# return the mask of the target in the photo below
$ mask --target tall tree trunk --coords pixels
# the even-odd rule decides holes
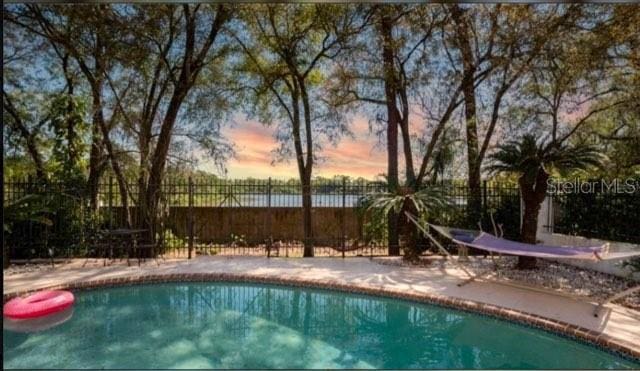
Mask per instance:
[[[391,193],[396,193],[399,185],[398,174],[398,126],[394,119],[390,119],[387,128],[387,158],[388,164],[387,171],[388,191]],[[396,256],[400,255],[400,249],[398,227],[398,216],[392,209],[389,213],[387,222],[388,224],[388,254],[392,256]]]
[[[523,222],[521,232],[521,236],[522,242],[531,244],[535,244],[537,241],[537,224],[538,214],[542,205],[536,203],[532,201],[524,202],[523,218]]]
[[[139,170],[137,182],[138,203],[137,204],[137,225],[141,228],[148,228],[151,224],[149,217],[146,192],[149,177],[150,163],[149,165],[150,144],[152,137],[152,118],[144,116],[140,125],[140,133],[138,139],[138,143],[140,155],[139,162]],[[149,230],[148,240],[153,242],[153,231]]]
[[[34,165],[36,173],[36,179],[39,181],[46,181],[46,174],[44,170],[44,165],[40,154],[37,148],[33,135],[30,135],[28,140],[26,142],[27,152],[29,153]]]
[[[312,192],[311,183],[313,164],[313,144],[311,114],[311,109],[304,79],[301,75],[297,75],[298,84],[300,90],[304,113],[306,148],[306,164],[304,169],[303,184],[303,211],[304,235],[305,239],[304,246],[304,257],[314,257],[314,246],[312,224]]]
[[[411,187],[416,191],[418,187],[413,164],[413,158],[412,154],[410,134],[409,129],[408,117],[403,116],[402,119],[398,120],[401,131],[403,142],[403,149],[405,161],[406,179],[407,185]]]
[[[388,190],[391,194],[397,192],[398,184],[398,133],[399,119],[396,107],[396,87],[394,75],[394,68],[392,30],[392,21],[388,15],[382,13],[380,25],[380,33],[382,37],[383,55],[385,95],[387,111],[387,130],[386,134],[387,144],[387,174]],[[388,254],[396,256],[400,254],[399,238],[398,233],[398,216],[391,211],[388,217]]]
[[[62,58],[62,67],[67,86],[67,93],[68,99],[66,111],[67,115],[67,119],[65,123],[66,129],[67,152],[68,154],[67,159],[69,163],[64,166],[78,166],[81,154],[75,145],[77,137],[77,132],[74,120],[70,117],[74,114],[74,92],[75,82],[73,76],[69,71],[69,55],[64,55]]]
[[[147,169],[139,168],[140,173],[137,180],[137,185],[136,189],[137,193],[137,209],[136,224],[139,228],[143,228],[149,224],[146,221],[148,213],[146,203],[145,188],[146,190],[147,178],[145,175]],[[151,238],[148,239],[151,240]]]
[[[405,162],[406,176],[406,185],[410,187],[415,191],[419,190],[419,185],[417,181],[413,161],[413,156],[411,144],[411,138],[409,124],[409,102],[407,97],[406,86],[398,83],[397,91],[401,99],[402,105],[402,114],[398,120],[402,137],[403,145],[403,150]]]
[[[452,16],[456,25],[456,42],[462,56],[463,72],[462,90],[465,108],[465,123],[467,143],[468,181],[469,192],[468,213],[469,223],[473,225],[479,221],[481,217],[481,179],[479,159],[479,144],[477,130],[476,99],[475,95],[474,76],[477,67],[475,63],[469,32],[469,26],[463,12],[465,11],[456,5],[452,7]]]
[[[146,208],[146,215],[143,219],[150,234],[149,239],[155,242],[155,231],[161,194],[161,183],[163,178],[174,126],[181,106],[189,91],[195,84],[211,48],[224,24],[230,17],[232,9],[222,4],[217,5],[216,15],[211,21],[211,27],[205,37],[200,37],[197,19],[198,6],[192,8],[187,4],[183,4],[182,8],[184,13],[185,27],[184,41],[180,63],[168,69],[179,69],[179,76],[174,82],[174,86],[167,105],[167,109],[163,119],[153,154],[149,158],[150,162],[148,178],[144,195],[140,195],[141,204]],[[196,40],[203,40],[200,49],[196,45]],[[166,62],[166,53],[161,56]]]
[[[118,184],[121,202],[125,218],[125,227],[130,228],[132,224],[131,219],[131,215],[129,207],[129,195],[125,176],[116,157],[114,148],[109,136],[109,130],[106,125],[101,107],[97,113],[98,123],[101,130],[104,143],[110,163],[116,177]],[[98,96],[98,101],[101,99]]]
[[[101,177],[105,169],[102,150],[102,139],[101,132],[98,121],[98,106],[100,102],[94,94],[93,99],[93,112],[92,125],[91,146],[89,156],[89,172],[87,180],[87,193],[89,197],[90,207],[91,211],[97,211],[98,207],[98,197]]]
[[[469,162],[468,186],[469,190],[468,211],[469,224],[474,226],[482,220],[482,194],[480,170],[480,166],[474,161]]]
[[[408,199],[405,199],[399,218],[401,233],[403,237],[403,244],[404,260],[415,262],[419,260],[421,251],[419,250],[418,245],[419,234],[417,229],[411,220],[409,220],[405,213],[408,213],[412,215],[418,215],[418,213],[414,203]],[[412,187],[405,187],[403,191],[404,194],[408,194],[413,192]]]
[[[144,202],[147,209],[146,226],[151,233],[150,239],[155,241],[155,236],[152,232],[157,221],[158,208],[161,194],[161,184],[163,177],[175,122],[182,104],[190,90],[196,82],[207,55],[224,23],[228,20],[230,13],[226,6],[221,4],[217,6],[217,13],[211,24],[211,29],[204,40],[200,51],[196,47],[196,14],[198,7],[192,9],[188,4],[183,4],[183,12],[185,16],[185,25],[186,31],[179,76],[175,82],[172,94],[167,105],[167,109],[161,125],[160,132],[153,153],[150,158],[150,167]]]
[[[313,257],[314,255],[312,227],[312,205],[311,178],[310,173],[305,176],[302,182],[302,195],[303,217],[304,241],[304,250],[303,257]]]
[[[149,232],[149,240],[155,241],[155,230],[157,226],[158,218],[159,206],[161,195],[161,186],[162,182],[171,140],[171,134],[181,105],[186,95],[187,91],[185,86],[176,88],[177,90],[169,103],[167,111],[165,115],[158,140],[155,147],[151,161],[151,167],[149,173],[148,181],[144,197],[144,201],[147,213],[144,219],[146,223],[145,227]]]
[[[532,244],[537,244],[537,234],[538,216],[542,203],[545,199],[548,186],[547,183],[549,176],[541,167],[538,172],[535,179],[528,179],[524,176],[520,176],[519,183],[524,205],[522,226],[521,231],[521,242]],[[532,269],[536,267],[536,258],[530,257],[524,257],[520,256],[518,260],[518,269]]]

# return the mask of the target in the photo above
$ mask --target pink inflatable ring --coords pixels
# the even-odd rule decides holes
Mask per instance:
[[[6,317],[19,319],[32,318],[44,316],[61,311],[71,306],[74,302],[74,296],[70,291],[56,290],[45,290],[23,298],[18,297],[11,300],[4,305],[3,313]]]

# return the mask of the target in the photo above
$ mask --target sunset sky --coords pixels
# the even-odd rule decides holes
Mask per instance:
[[[298,174],[296,165],[294,160],[272,164],[274,157],[273,151],[278,145],[274,137],[275,129],[265,126],[258,122],[244,119],[237,119],[237,125],[223,129],[224,136],[235,145],[236,156],[227,163],[227,177],[232,178],[254,177],[259,178],[271,177],[278,178],[297,178]],[[331,177],[335,175],[348,175],[352,177],[361,177],[372,179],[377,175],[386,171],[386,150],[380,146],[374,133],[369,132],[368,123],[366,118],[359,116],[351,124],[350,128],[355,137],[344,137],[336,147],[327,144],[321,154],[325,159],[322,163],[314,164],[313,176]],[[215,172],[215,166],[210,162],[203,161],[199,168],[206,171]]]

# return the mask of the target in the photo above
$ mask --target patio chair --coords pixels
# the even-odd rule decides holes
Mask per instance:
[[[138,264],[140,267],[140,259],[145,260],[147,256],[152,257],[158,266],[160,266],[158,259],[158,255],[165,261],[164,254],[160,254],[163,250],[164,244],[164,237],[162,233],[159,233],[159,238],[154,241],[149,240],[148,238],[144,238],[137,241],[136,248],[137,252]]]
[[[107,254],[110,244],[100,232],[90,237],[87,242],[87,248],[85,252],[85,260],[82,267],[85,267],[89,259],[90,259],[94,256],[99,259],[99,258],[103,258],[103,266],[106,266],[106,262]]]

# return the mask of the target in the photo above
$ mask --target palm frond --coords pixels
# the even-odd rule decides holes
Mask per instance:
[[[603,159],[596,148],[588,145],[571,145],[567,144],[551,146],[538,144],[535,135],[528,134],[516,141],[510,141],[502,145],[497,146],[497,151],[489,155],[489,164],[485,169],[492,173],[497,173],[501,172],[514,173],[526,176],[535,176],[540,168],[549,169],[554,169],[562,173],[577,170],[584,170],[591,166],[599,166]]]
[[[406,202],[412,203],[418,213],[423,214],[429,211],[443,210],[449,208],[453,203],[444,193],[440,187],[427,187],[416,192],[405,194],[396,194],[388,192],[371,193],[363,198],[360,203],[362,209],[367,211],[382,212],[385,216],[392,212],[394,213],[400,213]]]

